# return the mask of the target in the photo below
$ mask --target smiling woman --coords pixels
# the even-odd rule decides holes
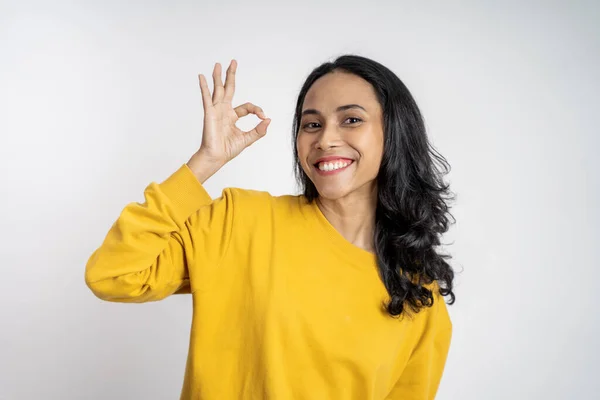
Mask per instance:
[[[402,81],[389,69],[373,60],[353,55],[347,55],[315,68],[305,81],[298,98],[294,120],[294,148],[296,175],[308,201],[316,200],[326,216],[344,233],[343,223],[352,217],[344,213],[361,211],[366,241],[355,240],[356,230],[348,234],[348,239],[367,249],[377,252],[380,273],[391,298],[387,308],[391,315],[401,315],[408,305],[414,312],[433,301],[430,292],[423,287],[423,283],[441,282],[440,294],[450,297],[450,304],[454,303],[453,282],[454,272],[446,260],[451,256],[438,254],[434,248],[440,245],[440,235],[448,230],[450,213],[447,201],[453,198],[448,186],[442,182],[443,174],[448,172],[449,166],[444,158],[435,151],[428,140],[422,115],[413,97]],[[343,158],[353,161],[337,174],[321,173],[322,169],[336,171],[336,163],[315,166],[313,160],[321,161],[320,156],[325,161]],[[441,173],[436,167],[435,160],[445,168]]]
[[[205,116],[202,145],[186,163],[161,183],[151,182],[144,192],[146,202],[127,204],[101,244],[90,257],[86,267],[86,283],[98,298],[118,302],[142,302],[159,300],[176,293],[193,293],[193,313],[189,352],[181,399],[291,399],[295,398],[376,400],[391,399],[433,399],[437,392],[450,345],[452,326],[443,296],[454,301],[452,268],[435,249],[448,226],[448,208],[442,195],[450,193],[433,161],[445,161],[432,152],[417,105],[403,83],[385,66],[362,56],[346,55],[317,67],[304,82],[296,105],[293,136],[296,171],[303,194],[276,196],[264,192],[227,187],[220,198],[212,200],[202,185],[215,172],[266,133],[270,120],[259,106],[249,103],[232,108],[237,62],[232,59],[224,86],[221,80],[221,66],[217,63],[213,72],[214,88],[212,97],[203,74],[199,77]],[[252,112],[262,120],[252,131],[242,132],[234,122]]]

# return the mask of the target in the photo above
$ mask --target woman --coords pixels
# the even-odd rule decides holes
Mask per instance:
[[[100,246],[91,256],[86,267],[86,282],[95,295],[105,301],[142,302],[159,300],[174,293],[192,293],[194,311],[182,399],[434,399],[450,345],[452,326],[442,295],[454,302],[452,269],[435,250],[441,234],[448,229],[448,208],[441,196],[448,192],[433,164],[422,118],[410,92],[390,70],[371,59],[347,54],[314,69],[300,91],[294,119],[294,151],[297,174],[304,194],[277,196],[264,192],[227,187],[219,198],[212,201],[202,184],[225,164],[266,133],[270,121],[260,107],[247,103],[232,109],[237,61],[231,60],[223,86],[219,62],[213,70],[214,91],[212,98],[204,75],[199,75],[204,111],[203,137],[199,151],[162,183],[151,182],[144,191],[145,203],[128,203]],[[251,113],[263,120],[250,132],[239,131],[234,122]]]

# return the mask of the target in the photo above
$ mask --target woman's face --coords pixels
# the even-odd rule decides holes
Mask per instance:
[[[374,90],[370,83],[356,75],[344,72],[335,71],[316,80],[307,93],[302,108],[301,121],[297,139],[299,160],[304,171],[316,187],[320,196],[327,199],[334,200],[344,197],[351,193],[372,194],[376,188],[376,180],[383,153],[383,136],[382,111]]]

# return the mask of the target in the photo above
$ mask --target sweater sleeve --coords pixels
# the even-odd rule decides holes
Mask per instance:
[[[386,400],[434,400],[436,395],[443,373],[450,346],[452,331],[452,325],[444,299],[440,294],[434,293],[434,305],[426,311],[427,315],[421,335],[401,375]],[[435,289],[439,288],[436,283]]]
[[[151,182],[144,191],[145,203],[128,203],[109,230],[103,242],[90,256],[85,268],[85,283],[97,297],[105,301],[136,303],[160,300],[172,294],[190,293],[195,290],[194,280],[203,280],[203,275],[218,264],[227,247],[231,233],[233,194],[229,189],[225,189],[221,197],[213,201],[187,165],[183,165],[162,183]]]

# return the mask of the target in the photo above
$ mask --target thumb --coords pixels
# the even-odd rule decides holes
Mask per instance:
[[[249,145],[266,135],[267,129],[271,121],[272,120],[268,118],[266,119],[261,121],[255,128],[250,131],[246,132],[245,136],[248,140],[247,145]]]

